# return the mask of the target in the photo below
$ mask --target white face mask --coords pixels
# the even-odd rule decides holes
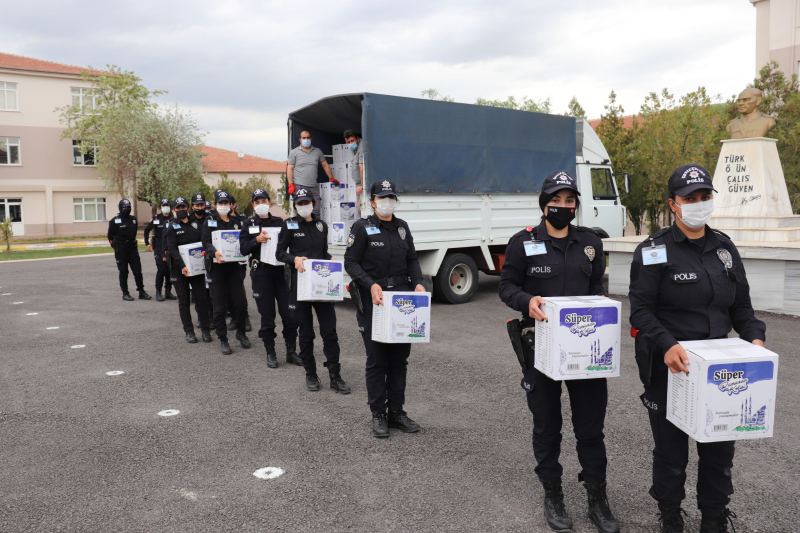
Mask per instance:
[[[304,219],[311,215],[313,211],[313,204],[310,204],[301,206],[296,205],[295,208],[299,216]]]
[[[682,205],[675,203],[681,208],[682,216],[675,215],[688,227],[697,230],[702,228],[709,222],[713,212],[714,207],[713,198],[708,200],[699,202]]]
[[[254,211],[259,217],[266,217],[269,213],[270,206],[267,204],[259,204],[255,206]]]
[[[379,215],[383,217],[388,217],[392,215],[396,208],[397,200],[390,198],[376,198],[375,202],[376,204],[376,210]]]
[[[166,215],[170,213],[170,207],[166,206],[162,206],[161,209],[162,214]]]
[[[221,205],[217,207],[217,211],[220,215],[225,216],[229,214],[231,210],[230,206],[223,206]]]

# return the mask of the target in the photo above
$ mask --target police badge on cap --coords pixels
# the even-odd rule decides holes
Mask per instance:
[[[177,207],[182,205],[188,207],[188,203],[186,199],[180,196],[176,198],[174,206],[177,208]]]
[[[695,164],[679,166],[673,173],[669,179],[668,184],[669,192],[681,196],[686,196],[692,192],[701,189],[709,189],[715,192],[718,192],[713,189],[712,180],[707,170],[702,166]]]
[[[564,189],[571,189],[578,195],[580,195],[577,186],[575,178],[565,171],[559,170],[548,175],[545,179],[542,186],[542,192],[546,194],[553,194],[558,191]]]

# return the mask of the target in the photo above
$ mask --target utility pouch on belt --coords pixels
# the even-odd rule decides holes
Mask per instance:
[[[524,328],[521,320],[517,319],[511,319],[507,321],[507,330],[512,347],[518,359],[519,363],[524,372],[527,366],[526,359],[526,355],[525,346],[530,346],[531,350],[534,346],[528,341],[527,337],[533,338],[533,332],[523,333],[523,331],[530,328]]]
[[[365,310],[364,309],[360,286],[357,282],[352,281],[348,286],[350,297],[359,315],[363,315]]]
[[[645,387],[649,386],[651,382],[653,365],[653,359],[655,352],[654,347],[647,342],[640,333],[635,336],[635,359],[638,367],[640,379]]]
[[[284,277],[287,287],[287,288],[290,292],[292,290],[291,277],[291,271],[292,269],[288,263],[284,263]]]

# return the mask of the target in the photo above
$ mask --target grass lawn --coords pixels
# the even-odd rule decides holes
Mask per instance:
[[[11,245],[36,244],[63,243],[66,242],[89,242],[102,241],[106,240],[106,233],[102,234],[85,236],[54,236],[43,238],[27,238],[23,236],[17,237],[13,237],[11,241]],[[139,231],[137,238],[143,241],[143,232]]]
[[[113,249],[110,246],[106,247],[88,247],[66,248],[47,250],[19,251],[11,251],[11,260],[48,258],[57,257],[65,257],[87,255],[105,253],[112,253]],[[0,261],[7,261],[8,257],[4,249],[0,249]],[[138,248],[140,252],[146,251],[146,247],[141,243]]]

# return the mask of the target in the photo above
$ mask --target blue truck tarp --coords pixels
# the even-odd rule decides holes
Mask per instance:
[[[387,179],[394,182],[403,193],[538,193],[545,176],[556,170],[565,170],[575,176],[575,119],[571,117],[483,106],[365,93],[327,97],[289,114],[289,149],[297,146],[300,132],[304,129],[311,130],[315,146],[330,154],[332,145],[343,143],[342,132],[346,129],[361,130],[364,144],[367,185],[372,181]]]

